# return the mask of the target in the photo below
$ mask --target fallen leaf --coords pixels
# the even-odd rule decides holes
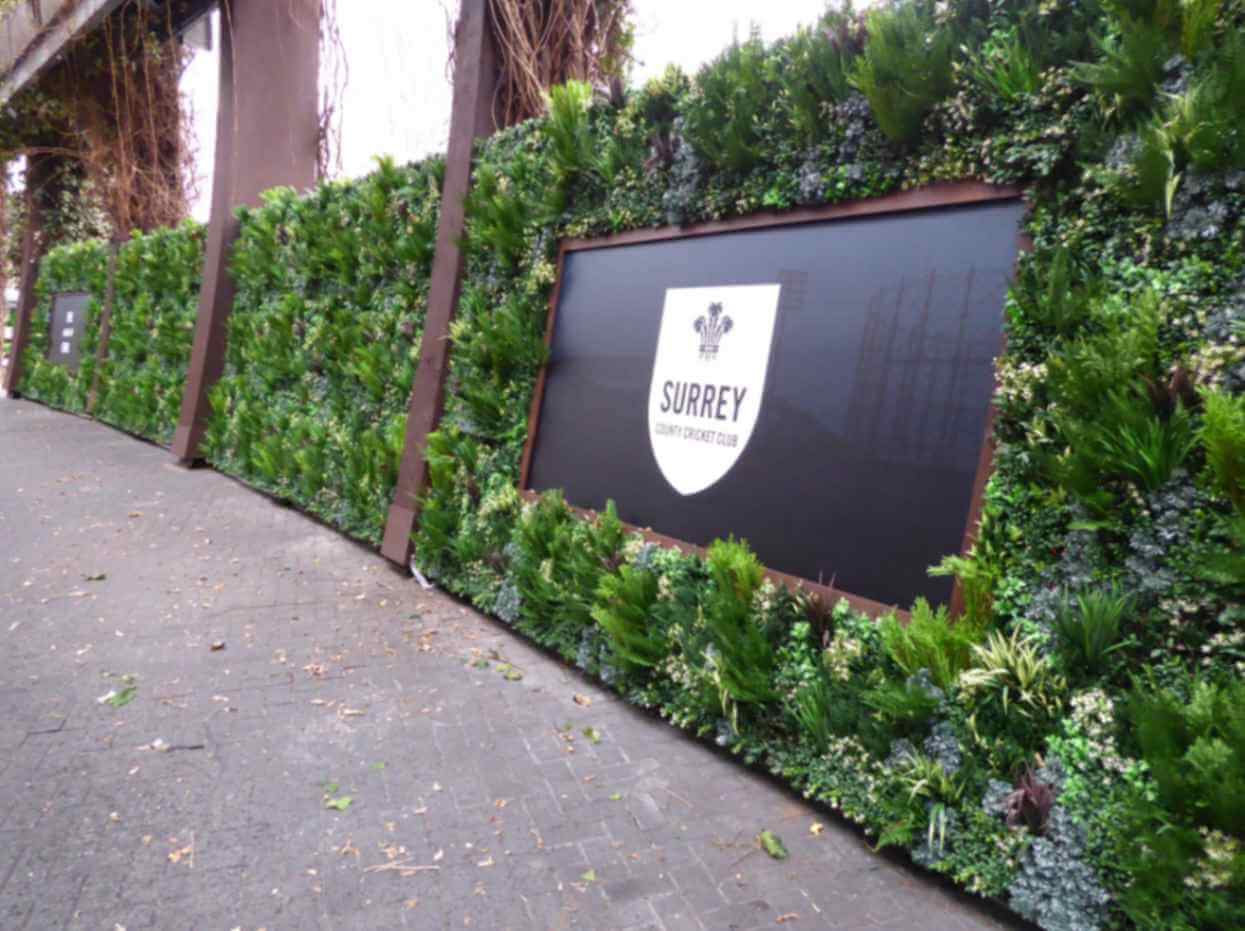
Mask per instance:
[[[825,831],[825,826],[820,822],[815,822],[810,825],[809,832],[815,836],[819,836]]]
[[[798,913],[791,912],[793,913],[786,913],[777,917],[776,922],[780,924],[798,920],[799,916]]]
[[[594,869],[590,869],[581,875],[581,880],[589,883],[594,882],[598,879]]]
[[[609,798],[612,801],[619,801],[623,797],[621,793],[615,792],[610,795]]]
[[[187,859],[191,857],[193,853],[193,845],[189,845],[174,850],[168,854],[168,860],[175,864],[179,863],[182,859]]]
[[[589,727],[583,728],[582,733],[593,744],[600,744],[602,737],[599,731],[594,727]]]
[[[344,796],[337,798],[325,798],[325,809],[333,809],[339,812],[346,812],[353,803],[353,796]]]
[[[85,581],[94,582],[106,580],[107,576],[106,573],[98,573],[94,574],[88,574],[83,577]]]
[[[580,706],[589,707],[592,703],[592,699],[588,696],[576,693],[573,697],[573,701]]]
[[[765,853],[775,860],[784,860],[788,858],[789,854],[781,839],[770,831],[766,830],[757,835],[756,839]]]
[[[225,649],[225,641],[213,641],[210,645],[210,650],[214,652],[221,651]]]

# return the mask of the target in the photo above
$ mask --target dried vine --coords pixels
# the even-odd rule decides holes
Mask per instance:
[[[631,24],[632,0],[490,0],[490,18],[499,58],[501,76],[494,109],[499,125],[510,125],[545,113],[548,88],[574,79],[588,82],[601,89],[616,90],[630,58],[633,36]]]
[[[145,4],[129,3],[105,19],[97,29],[68,48],[62,59],[33,86],[23,90],[13,101],[0,132],[0,161],[18,155],[51,155],[85,178],[84,192],[102,209],[116,234],[177,224],[186,215],[192,154],[178,84],[189,56],[176,39],[160,39],[172,31],[171,12],[155,13]]]

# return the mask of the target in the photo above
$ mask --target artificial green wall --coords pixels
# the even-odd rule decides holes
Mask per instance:
[[[382,162],[376,172],[360,180],[325,185],[305,196],[283,188],[268,193],[261,208],[241,211],[242,229],[231,264],[238,291],[229,323],[226,372],[211,394],[213,413],[206,445],[208,459],[218,468],[298,505],[355,537],[378,545],[393,495],[404,438],[408,403],[418,359],[437,224],[442,161],[435,159],[408,168]]]
[[[478,147],[465,241],[467,274],[455,324],[444,422],[429,443],[430,484],[416,541],[419,566],[438,583],[676,724],[724,746],[861,824],[871,838],[1052,930],[1120,927],[1218,929],[1245,927],[1245,240],[1245,24],[1239,4],[1209,0],[1066,4],[903,3],[861,16],[835,14],[779,43],[740,42],[692,79],[674,71],[612,103],[577,85],[553,90],[549,116],[502,132]],[[527,503],[516,487],[560,239],[836,203],[966,177],[1024,187],[1031,207],[1024,226],[1034,245],[1004,306],[1009,349],[998,365],[996,460],[976,550],[937,569],[959,577],[968,609],[955,623],[940,608],[913,604],[911,624],[874,620],[770,585],[744,543],[719,540],[703,558],[660,549],[625,531],[611,511],[585,522],[553,494]],[[208,454],[214,464],[371,542],[379,540],[394,481],[422,326],[441,166],[433,161],[298,195],[280,190],[243,217],[226,375],[214,391]],[[49,381],[46,398],[72,396]]]

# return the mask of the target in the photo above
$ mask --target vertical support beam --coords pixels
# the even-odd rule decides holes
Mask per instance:
[[[86,410],[88,414],[94,413],[97,402],[103,367],[108,358],[111,329],[111,318],[115,301],[115,292],[116,271],[119,252],[125,240],[113,239],[109,245],[109,256],[105,299],[99,323],[99,333],[95,369],[91,387],[88,394]]]
[[[411,537],[418,518],[418,500],[425,489],[428,476],[425,456],[428,435],[438,427],[444,404],[444,388],[450,350],[449,333],[461,289],[464,261],[459,245],[465,227],[465,199],[470,189],[473,142],[494,132],[493,100],[498,80],[498,59],[488,18],[488,0],[463,0],[456,30],[455,73],[449,144],[440,207],[439,226],[419,363],[410,401],[404,447],[394,500],[389,511],[381,554],[396,564],[407,567],[411,552]]]
[[[21,262],[20,294],[15,316],[13,337],[10,342],[8,364],[4,371],[4,389],[8,396],[17,398],[22,374],[22,358],[29,339],[32,318],[37,302],[35,293],[43,242],[42,230],[44,189],[49,185],[54,167],[52,157],[45,155],[29,155],[27,162],[24,193],[26,213]]]
[[[304,189],[315,185],[319,139],[318,85],[320,0],[221,0],[220,76],[213,192],[196,329],[179,422],[172,445],[174,456],[187,466],[196,460],[210,413],[208,393],[224,370],[227,324],[234,297],[234,285],[229,272],[230,255],[240,227],[233,211],[240,205],[258,205],[262,191],[281,185]]]

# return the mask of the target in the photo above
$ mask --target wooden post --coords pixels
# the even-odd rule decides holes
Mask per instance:
[[[18,397],[22,370],[22,358],[29,339],[31,323],[36,304],[36,288],[43,241],[42,232],[44,188],[49,185],[54,167],[52,157],[45,155],[29,155],[27,159],[24,194],[26,213],[21,262],[20,294],[15,316],[13,337],[10,342],[8,364],[4,371],[4,388],[9,397]]]
[[[125,240],[113,239],[109,244],[109,253],[106,292],[99,323],[99,336],[96,357],[96,366],[88,395],[86,409],[87,413],[93,413],[96,406],[103,368],[108,358],[111,329],[111,318],[115,301],[115,289],[116,271],[119,252]]]
[[[428,435],[438,428],[444,405],[444,386],[450,351],[449,332],[460,294],[464,259],[459,247],[465,224],[464,200],[470,190],[473,144],[494,131],[493,101],[498,79],[498,59],[488,18],[488,0],[463,0],[456,30],[455,73],[449,144],[441,199],[437,241],[419,363],[410,401],[404,447],[394,500],[389,511],[381,554],[396,564],[407,567],[411,552],[411,537],[418,518],[418,500],[426,486],[428,473],[425,456]]]
[[[233,211],[240,205],[258,205],[262,191],[284,184],[302,189],[315,185],[319,142],[318,78],[320,0],[221,0],[220,78],[213,192],[194,344],[172,451],[183,465],[195,462],[210,413],[208,393],[224,370],[227,324],[234,297],[234,285],[228,270],[231,252],[240,228]]]

